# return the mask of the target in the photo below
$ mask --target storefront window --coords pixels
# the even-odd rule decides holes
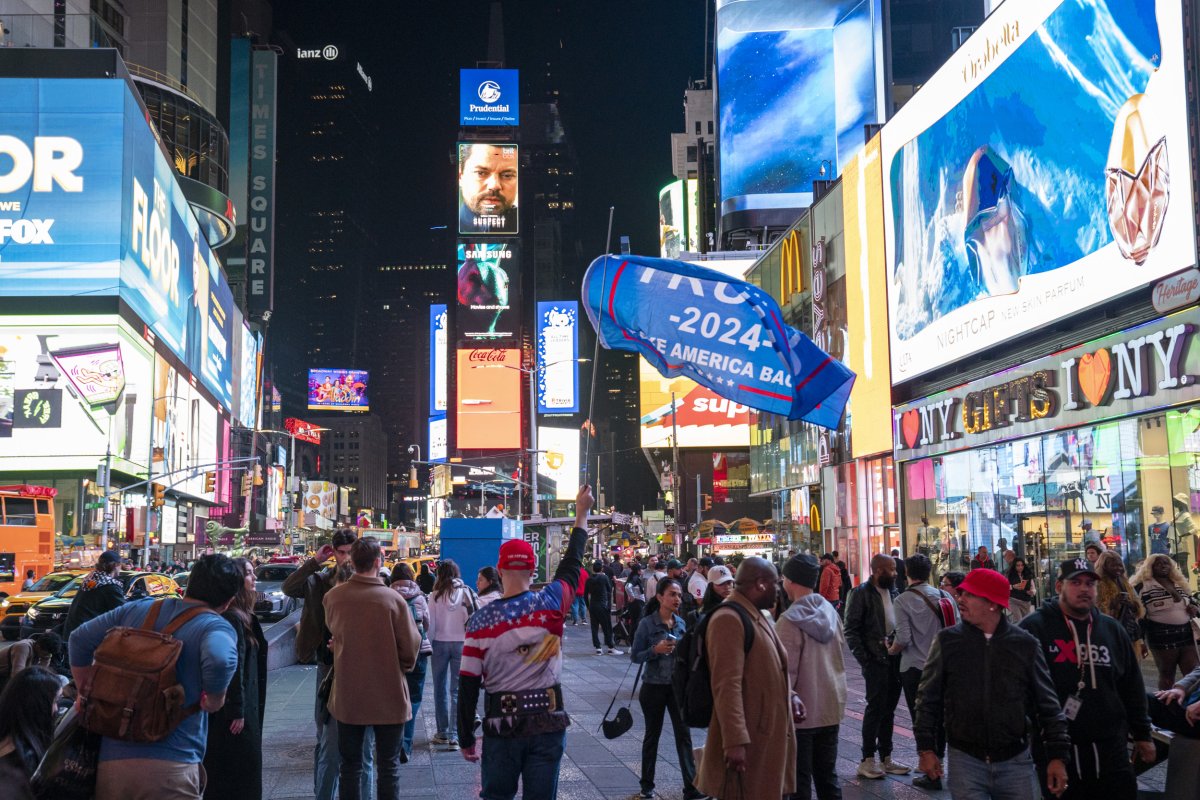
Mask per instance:
[[[858,547],[858,499],[859,483],[855,464],[851,462],[837,465],[837,481],[836,492],[833,549],[838,551],[841,557],[846,563],[848,571],[852,576],[861,574],[860,569]]]
[[[890,553],[892,549],[901,547],[897,517],[895,488],[894,463],[891,456],[865,462],[868,520],[868,549],[871,556],[880,553]]]

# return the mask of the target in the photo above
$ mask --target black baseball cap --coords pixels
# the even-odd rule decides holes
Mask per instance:
[[[683,565],[679,560],[675,559],[670,559],[666,564],[666,569],[681,569]]]
[[[97,560],[98,564],[111,563],[119,563],[121,560],[120,556],[115,550],[106,550],[100,554]]]
[[[1058,580],[1068,580],[1080,574],[1088,574],[1098,579],[1098,575],[1095,570],[1093,564],[1086,558],[1081,556],[1077,558],[1065,560],[1061,562],[1059,571]]]

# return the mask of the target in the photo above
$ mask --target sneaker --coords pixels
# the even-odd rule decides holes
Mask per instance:
[[[885,773],[875,758],[873,757],[862,760],[857,769],[857,775],[862,778],[869,779],[881,779],[885,777]]]
[[[439,734],[431,738],[431,743],[435,745],[445,745],[449,744],[451,740],[447,737]]]
[[[482,726],[482,720],[477,714],[474,719],[473,729],[477,734]]]
[[[651,800],[654,798],[654,794],[653,790],[641,790],[638,795],[638,798],[645,800]]]
[[[929,790],[941,791],[943,788],[941,779],[934,779],[924,775],[913,779],[912,784],[916,787]]]
[[[603,654],[603,650],[600,648],[596,648],[595,652],[598,656]]]
[[[409,759],[409,754],[402,748],[400,751],[400,763],[404,764],[408,763]]]
[[[912,772],[912,767],[893,761],[890,756],[883,759],[882,766],[883,771],[889,774],[898,775],[906,775]]]
[[[460,745],[457,739],[450,739],[446,746],[450,750],[455,750],[459,749]]]
[[[624,655],[623,651],[613,648],[608,648],[608,654],[613,655]]]

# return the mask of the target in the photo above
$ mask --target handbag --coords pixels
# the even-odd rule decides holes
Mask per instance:
[[[626,705],[619,708],[614,718],[610,720],[608,716],[616,702],[629,671],[632,666],[631,662],[616,690],[611,701],[602,718],[601,729],[606,739],[615,739],[632,729],[633,721],[630,706],[636,693],[636,689],[645,664],[640,665],[636,675],[630,697],[630,705]]]
[[[58,724],[51,742],[30,781],[34,796],[40,800],[90,800],[94,796],[101,740],[101,736],[86,729],[80,724],[76,708],[72,707]]]

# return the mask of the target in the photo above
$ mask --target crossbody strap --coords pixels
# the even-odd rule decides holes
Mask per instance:
[[[946,627],[946,623],[944,615],[940,608],[934,604],[931,598],[923,592],[919,591],[919,587],[909,587],[906,591],[914,593],[921,598],[932,613],[939,622],[941,627]],[[940,595],[938,600],[942,599]]]

